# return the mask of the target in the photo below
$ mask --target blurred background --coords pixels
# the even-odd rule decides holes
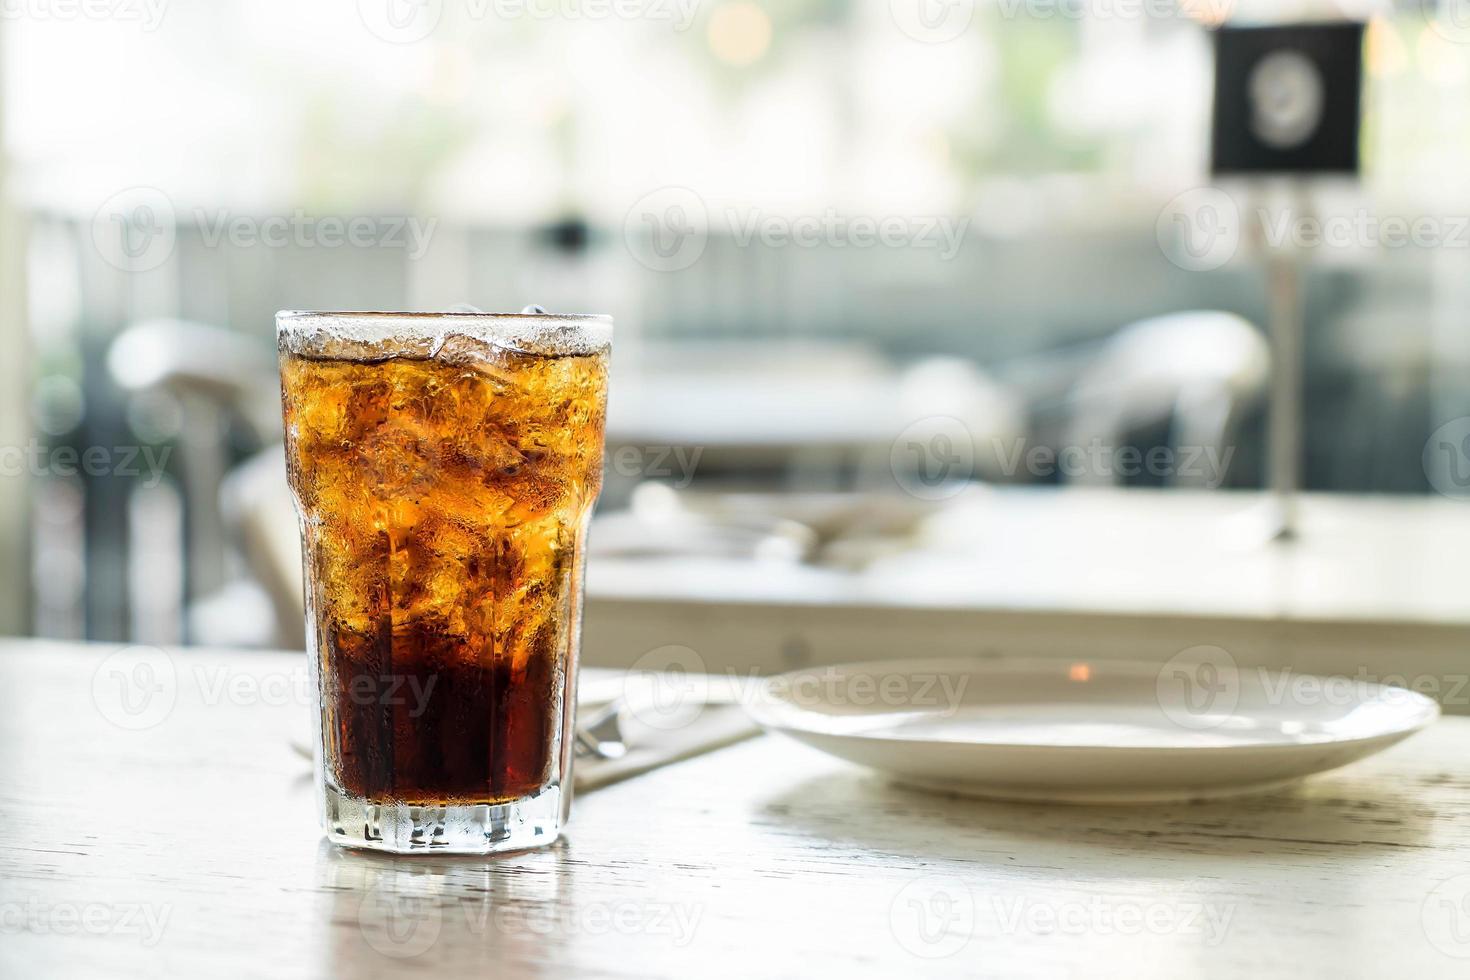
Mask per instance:
[[[0,632],[112,641],[290,647],[302,644],[294,518],[282,479],[273,315],[278,309],[546,309],[612,313],[617,319],[606,488],[593,534],[588,659],[629,660],[658,640],[689,644],[741,617],[775,617],[767,664],[800,664],[822,640],[804,633],[799,611],[845,604],[1093,609],[1148,590],[1118,556],[1167,548],[1250,509],[1266,478],[1272,264],[1288,254],[1301,314],[1302,481],[1310,496],[1442,499],[1465,463],[1457,432],[1439,473],[1433,433],[1470,412],[1470,13],[1449,4],[1360,0],[1077,0],[345,0],[305,4],[274,0],[17,0],[0,15],[0,344],[0,568]],[[1237,219],[1220,250],[1210,161],[1216,27],[1343,20],[1364,23],[1358,172],[1229,184]],[[1357,218],[1342,241],[1272,235],[1266,210],[1282,199],[1304,214]],[[1054,567],[1026,555],[1074,555],[1088,529],[1110,528],[1106,557],[1061,596]],[[1120,530],[1177,500],[1193,502],[1163,531]],[[1393,239],[1384,218],[1431,221],[1426,233]],[[1218,578],[1160,573],[1218,597]],[[1243,530],[1229,553],[1272,548]],[[637,632],[660,609],[661,632]]]

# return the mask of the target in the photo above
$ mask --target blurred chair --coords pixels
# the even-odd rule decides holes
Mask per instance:
[[[268,348],[234,330],[174,318],[143,321],[122,331],[112,342],[107,354],[108,371],[118,386],[127,391],[162,389],[184,398],[201,398],[239,418],[262,443],[274,438],[279,425],[279,403],[275,361]]]
[[[179,403],[182,422],[176,468],[184,507],[184,553],[177,556],[189,573],[184,591],[190,606],[233,584],[227,554],[228,537],[219,503],[226,474],[243,448],[247,452],[275,439],[279,424],[279,403],[275,364],[268,348],[239,333],[224,328],[175,319],[159,319],[137,323],[120,332],[106,352],[108,373],[119,388],[131,394],[161,391]],[[188,617],[190,642],[238,642],[254,633],[249,629],[205,630],[216,635],[199,635],[196,626],[218,621],[218,616],[197,617],[191,607]],[[241,614],[242,621],[254,618],[254,614]]]
[[[229,473],[221,492],[221,509],[227,526],[259,591],[267,598],[273,621],[270,644],[282,649],[301,650],[305,645],[302,564],[299,524],[288,486],[284,449],[276,443]]]
[[[1189,311],[1142,320],[1121,329],[1107,341],[1092,363],[1081,373],[1068,397],[1070,423],[1062,445],[1085,448],[1096,443],[1113,449],[1130,445],[1130,436],[1142,429],[1168,425],[1172,449],[1188,448],[1222,461],[1235,440],[1243,410],[1261,397],[1268,377],[1271,359],[1267,340],[1252,324],[1237,315],[1216,311]],[[1226,475],[1191,466],[1188,473],[1176,466],[1166,481],[1171,486],[1214,486]],[[1121,473],[1088,470],[1070,478],[1075,484],[1106,484],[1119,482]]]

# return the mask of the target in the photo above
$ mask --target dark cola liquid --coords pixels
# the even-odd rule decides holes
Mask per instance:
[[[337,632],[328,642],[321,680],[329,728],[323,733],[334,779],[347,794],[370,800],[430,804],[494,803],[532,796],[548,783],[558,745],[564,671],[555,650],[514,665],[466,665],[460,638],[409,628],[376,637]]]

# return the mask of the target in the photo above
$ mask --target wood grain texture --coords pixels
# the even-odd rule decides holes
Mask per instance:
[[[298,657],[173,651],[149,656],[154,675],[116,677],[110,648],[13,643],[0,645],[0,977],[195,977],[566,976],[658,977],[948,974],[987,977],[1463,977],[1470,974],[1470,720],[1452,718],[1386,753],[1276,795],[1238,801],[1143,808],[1070,808],[977,802],[911,792],[789,742],[760,738],[618,784],[580,799],[568,837],[553,848],[494,859],[391,858],[340,851],[323,844],[314,825],[308,773],[287,743],[306,723],[306,708],[294,686]]]

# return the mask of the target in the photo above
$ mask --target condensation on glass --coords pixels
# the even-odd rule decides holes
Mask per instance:
[[[559,832],[570,790],[571,743],[586,528],[601,480],[611,319],[581,315],[322,313],[284,312],[277,317],[288,471],[301,523],[311,670],[319,709],[318,787],[326,833],[337,843],[396,851],[428,849],[482,853],[549,843]]]

